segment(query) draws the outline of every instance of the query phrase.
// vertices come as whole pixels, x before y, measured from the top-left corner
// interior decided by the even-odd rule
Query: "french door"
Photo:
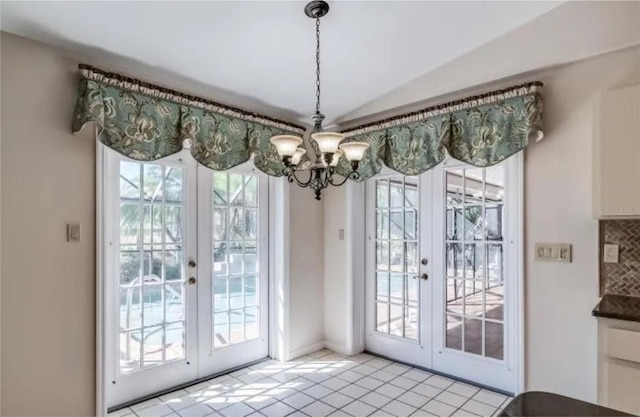
[[[215,172],[198,165],[186,151],[155,162],[136,162],[105,148],[103,188],[103,238],[106,401],[108,407],[112,407],[268,356],[268,290],[267,258],[268,192],[266,177],[254,171],[238,169],[225,172]]]
[[[506,176],[512,162],[508,161],[489,168],[474,168],[451,160],[417,177],[408,177],[397,174],[377,176],[367,186],[367,225],[366,346],[372,352],[509,392],[516,392],[518,383],[516,346],[517,322],[516,301],[518,249],[515,216],[516,175]]]
[[[368,181],[366,191],[367,223],[367,274],[366,345],[368,350],[387,357],[425,367],[431,367],[431,345],[429,337],[432,325],[430,303],[432,281],[428,279],[432,267],[429,263],[431,214],[427,208],[431,177],[428,173],[417,177],[397,175],[382,175]]]

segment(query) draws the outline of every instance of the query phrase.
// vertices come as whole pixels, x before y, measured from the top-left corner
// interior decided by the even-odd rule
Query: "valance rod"
[[[466,98],[428,107],[424,109],[353,127],[341,131],[348,137],[370,133],[424,120],[433,117],[473,108],[506,100],[511,98],[540,93],[544,84],[539,81],[535,81]]]
[[[180,104],[199,108],[220,114],[240,119],[245,121],[258,123],[302,135],[307,130],[302,126],[270,117],[223,104],[210,100],[180,92],[115,73],[105,71],[87,64],[79,64],[78,68],[85,79],[116,87],[122,89],[156,98],[173,102]]]

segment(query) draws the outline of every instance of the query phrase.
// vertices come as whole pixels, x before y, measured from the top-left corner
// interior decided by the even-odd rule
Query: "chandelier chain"
[[[320,93],[321,95],[320,86],[320,17],[317,17],[316,20],[316,115],[320,114]]]

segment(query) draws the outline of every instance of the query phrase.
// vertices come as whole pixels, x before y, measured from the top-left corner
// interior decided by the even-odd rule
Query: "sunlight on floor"
[[[400,417],[417,416],[496,416],[511,398],[484,389],[366,354],[346,357],[327,350],[322,350],[286,363],[269,360],[151,400],[111,413],[108,417],[271,417],[380,416]]]

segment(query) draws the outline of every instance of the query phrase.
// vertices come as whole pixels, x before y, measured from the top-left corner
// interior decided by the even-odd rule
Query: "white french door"
[[[508,392],[516,392],[518,388],[518,328],[519,241],[522,237],[517,228],[519,181],[516,162],[510,160],[489,168],[475,168],[451,160],[417,177],[407,177],[398,174],[378,176],[367,185],[367,237],[368,241],[366,295],[366,345],[368,350],[401,361],[410,363]]]
[[[431,176],[427,173],[416,178],[394,174],[382,175],[368,181],[366,190],[367,208],[367,274],[366,345],[368,350],[390,358],[426,367],[431,367],[431,341],[429,336],[432,324],[430,303],[432,281],[428,279],[429,273],[431,212],[428,207]]]
[[[268,356],[268,267],[267,263],[268,189],[266,177],[252,170],[235,169],[227,172],[215,172],[197,165],[187,150],[155,162],[136,162],[105,148],[103,188],[103,266],[105,333],[105,391],[107,407],[113,407]]]
[[[199,233],[199,314],[200,326],[199,341],[200,367],[202,375],[209,375],[263,358],[268,355],[268,290],[268,252],[267,248],[268,228],[268,192],[266,176],[253,169],[237,169],[232,172],[213,172],[204,166],[198,166],[199,192],[199,212],[208,214],[199,218],[200,230],[207,230],[213,233]]]

